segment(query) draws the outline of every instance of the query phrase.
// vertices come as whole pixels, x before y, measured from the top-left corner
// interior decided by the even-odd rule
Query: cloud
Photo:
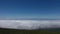
[[[60,27],[60,20],[0,20],[0,28],[6,28],[19,29],[33,29],[46,28],[56,28]]]

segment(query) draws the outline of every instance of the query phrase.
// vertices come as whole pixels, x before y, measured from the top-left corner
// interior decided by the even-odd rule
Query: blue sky
[[[60,19],[60,1],[58,0],[0,0],[0,18],[43,18],[56,19]]]

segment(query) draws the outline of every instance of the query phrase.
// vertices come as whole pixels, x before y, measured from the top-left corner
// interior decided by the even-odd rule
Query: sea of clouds
[[[0,28],[6,28],[19,29],[34,29],[47,28],[60,28],[60,20],[0,20]]]

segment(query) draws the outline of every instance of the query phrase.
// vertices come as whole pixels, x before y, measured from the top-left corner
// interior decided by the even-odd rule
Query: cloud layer
[[[3,28],[7,28],[20,29],[33,29],[46,28],[56,28],[60,27],[60,20],[0,20],[0,27]]]

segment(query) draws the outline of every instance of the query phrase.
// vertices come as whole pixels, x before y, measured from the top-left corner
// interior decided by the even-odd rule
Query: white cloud
[[[7,28],[20,29],[32,29],[45,28],[55,28],[60,27],[60,20],[0,20],[0,27],[3,28]]]

